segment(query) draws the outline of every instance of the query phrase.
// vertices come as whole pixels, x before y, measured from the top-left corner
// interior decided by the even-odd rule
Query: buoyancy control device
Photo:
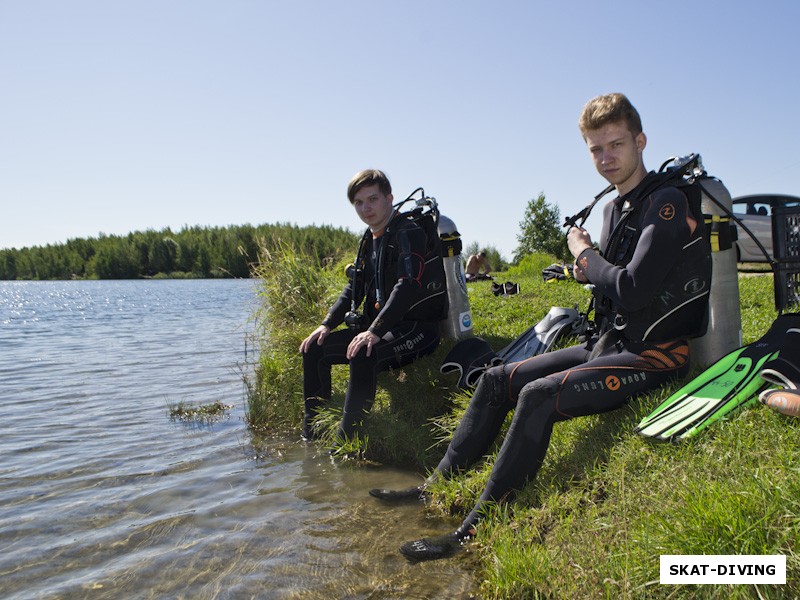
[[[736,238],[736,230],[731,221],[731,196],[720,180],[708,175],[703,167],[700,155],[695,153],[681,157],[672,157],[663,163],[657,173],[662,174],[661,186],[676,185],[688,193],[701,192],[700,209],[703,215],[705,229],[712,251],[712,277],[708,303],[708,324],[704,334],[692,340],[692,363],[707,366],[741,345],[741,322],[735,249],[732,243]],[[616,188],[611,184],[594,198],[592,202],[576,215],[565,220],[564,227],[582,226],[599,200]]]
[[[445,282],[430,281],[427,286],[434,287],[446,286],[447,303],[448,308],[440,323],[440,329],[443,337],[457,339],[472,335],[472,319],[467,295],[466,284],[461,257],[461,245],[460,236],[452,220],[440,214],[436,199],[425,195],[424,189],[420,187],[413,191],[407,198],[393,206],[395,215],[386,226],[386,235],[390,234],[395,224],[404,219],[410,219],[423,229],[428,237],[429,253],[438,252],[443,260]],[[359,247],[356,264],[347,266],[346,273],[351,280],[354,293],[357,288],[356,279],[361,276],[364,260],[363,251],[365,242],[372,234],[367,229]],[[361,313],[357,310],[358,302],[355,296],[351,299],[351,309],[345,316],[345,322],[352,329],[361,331],[367,326]],[[380,306],[386,299],[382,297],[385,273],[383,251],[386,245],[382,245],[378,258],[377,302]],[[412,210],[401,211],[402,207],[412,202],[414,203]]]

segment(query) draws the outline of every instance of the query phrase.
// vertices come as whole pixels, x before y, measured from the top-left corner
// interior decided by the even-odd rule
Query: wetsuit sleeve
[[[416,225],[410,223],[398,229],[395,239],[388,242],[393,245],[392,254],[396,258],[387,262],[386,282],[391,281],[392,275],[395,282],[383,306],[368,329],[380,338],[404,318],[409,309],[423,297],[422,277],[425,270],[425,261],[427,238],[424,231]]]
[[[322,324],[327,326],[332,330],[339,326],[344,320],[345,314],[350,310],[352,295],[352,283],[348,283],[343,290],[341,294],[329,310],[325,318],[323,319]]]
[[[627,265],[617,266],[591,249],[585,250],[578,258],[578,262],[590,283],[601,293],[613,302],[628,311],[642,310],[658,293],[665,278],[681,255],[682,248],[689,242],[691,234],[687,220],[689,213],[688,202],[684,194],[674,187],[659,190],[643,200],[643,214],[640,222],[641,234],[633,255]],[[605,248],[609,240],[603,240],[601,247]]]

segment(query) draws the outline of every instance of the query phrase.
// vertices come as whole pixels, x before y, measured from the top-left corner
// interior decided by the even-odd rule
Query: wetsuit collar
[[[389,222],[398,214],[398,210],[393,210],[385,222],[380,225],[379,227],[375,228],[370,227],[372,234],[373,239],[377,238],[382,236]]]
[[[623,196],[619,196],[614,199],[615,206],[622,207],[626,202],[630,203],[639,199],[639,195],[646,186],[652,175],[656,175],[654,171],[649,171],[641,181],[633,189]]]

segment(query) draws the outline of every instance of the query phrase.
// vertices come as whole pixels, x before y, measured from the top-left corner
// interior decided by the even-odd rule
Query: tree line
[[[346,229],[327,226],[299,226],[288,224],[266,224],[219,227],[184,227],[179,232],[170,229],[139,231],[122,236],[101,234],[96,238],[80,238],[57,244],[0,250],[0,280],[118,279],[130,279],[155,277],[246,278],[251,276],[251,266],[258,261],[260,251],[274,247],[278,240],[306,250],[321,260],[357,245],[359,237]]]
[[[169,228],[130,233],[122,236],[100,234],[98,238],[78,238],[59,244],[0,250],[0,280],[111,279],[129,279],[159,277],[185,277],[208,278],[217,277],[246,278],[252,275],[252,266],[258,262],[260,251],[273,249],[279,240],[316,257],[319,261],[348,252],[355,252],[360,236],[345,229],[328,226],[300,226],[289,224],[266,224],[219,227],[184,227],[175,233]],[[527,203],[517,238],[518,244],[512,263],[518,264],[524,256],[537,252],[545,252],[565,261],[571,259],[560,221],[560,208],[547,202],[541,193]],[[509,266],[495,247],[490,245],[480,248],[487,251],[494,271],[505,269]],[[464,247],[464,257],[479,250],[476,242]]]

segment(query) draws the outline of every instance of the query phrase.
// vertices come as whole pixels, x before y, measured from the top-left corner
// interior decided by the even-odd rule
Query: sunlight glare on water
[[[255,282],[240,280],[181,281],[0,282],[0,420],[3,424],[0,448],[0,596],[6,598],[166,598],[444,598],[468,597],[474,585],[471,556],[430,564],[410,565],[397,552],[398,545],[410,535],[441,533],[448,524],[426,519],[422,506],[384,506],[367,495],[368,488],[380,486],[406,487],[420,482],[419,475],[398,470],[337,463],[322,448],[292,439],[252,440],[244,421],[243,371],[255,358],[248,340],[248,321],[256,306]],[[215,423],[185,423],[170,419],[169,407],[178,403],[207,404],[219,401],[233,408]]]

